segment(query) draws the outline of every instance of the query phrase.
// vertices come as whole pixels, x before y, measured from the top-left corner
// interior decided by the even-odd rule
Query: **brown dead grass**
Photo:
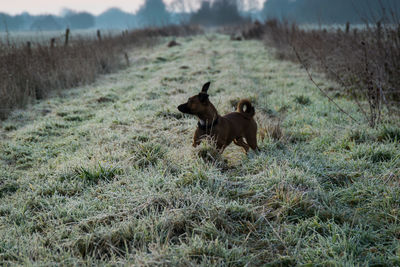
[[[174,36],[183,36],[200,32],[200,28],[189,26],[169,26],[161,28],[150,28],[132,31],[124,31],[121,35],[113,36],[102,36],[97,39],[81,38],[68,43],[56,44],[53,37],[47,45],[29,42],[25,45],[21,44],[0,44],[0,86],[0,119],[4,119],[14,108],[21,108],[34,99],[44,99],[52,90],[65,89],[91,83],[101,74],[110,73],[129,65],[129,58],[126,51],[133,47],[150,46],[154,44],[159,37]]]
[[[305,30],[298,25],[276,20],[268,20],[264,24],[256,23],[244,29],[242,33],[246,39],[263,39],[266,45],[276,48],[276,58],[300,62],[306,68],[316,69],[324,73],[331,79],[338,83],[340,88],[320,88],[327,91],[336,91],[337,96],[344,95],[355,100],[355,104],[362,113],[366,121],[373,127],[384,120],[383,111],[388,108],[390,114],[400,102],[400,22],[393,24],[386,24],[379,22],[374,25],[365,25],[363,29],[356,28],[352,29],[350,24],[347,24],[345,29],[329,30],[323,29]],[[367,99],[367,105],[361,105],[360,101]]]

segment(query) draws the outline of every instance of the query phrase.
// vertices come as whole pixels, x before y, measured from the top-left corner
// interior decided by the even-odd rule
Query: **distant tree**
[[[141,26],[159,26],[168,25],[170,22],[170,15],[166,8],[165,3],[161,0],[146,0],[144,4],[139,10],[137,13],[137,15],[141,24]]]
[[[292,1],[288,0],[268,0],[264,2],[263,8],[261,12],[265,19],[272,18],[279,18],[277,19],[287,18],[291,11],[295,5],[296,4]]]
[[[192,15],[190,21],[193,24],[200,24],[206,26],[210,26],[214,24],[213,20],[211,17],[213,16],[210,3],[209,1],[203,1],[199,10]]]
[[[95,26],[95,19],[93,15],[89,13],[85,12],[80,12],[78,13],[71,13],[66,16],[66,19],[71,29],[87,29]]]
[[[29,30],[32,24],[36,18],[28,13],[26,12],[21,13],[23,14],[18,15],[22,22],[21,30]]]
[[[234,24],[243,22],[246,20],[240,16],[238,9],[237,3],[233,0],[215,0],[212,5],[207,1],[203,1],[199,10],[191,16],[190,22],[194,24],[200,24],[205,26]]]
[[[355,0],[350,1],[346,0],[337,0],[333,1],[325,0],[297,0],[294,6],[292,11],[292,15],[298,22],[313,23],[345,23],[348,21],[353,22],[360,21],[360,17],[355,8],[354,4],[356,4]],[[367,1],[363,0],[365,5]]]
[[[400,17],[400,7],[399,0],[334,0],[267,0],[264,4],[262,11],[264,18],[274,18],[283,19],[283,18],[301,23],[347,23],[345,22],[358,23],[367,21],[374,23],[378,21],[385,20],[393,22],[399,21]]]
[[[22,29],[23,25],[23,21],[20,16],[11,16],[5,13],[0,13],[0,31],[4,31],[8,30],[9,31],[13,31]]]
[[[32,30],[42,30],[40,31],[49,30],[59,30],[63,28],[56,20],[52,15],[47,15],[43,16],[38,16],[34,21],[30,28]]]
[[[138,26],[137,23],[137,19],[135,15],[130,13],[125,12],[118,8],[110,8],[95,18],[95,26],[99,28],[108,29],[121,29],[134,28]]]
[[[213,4],[212,8],[215,14],[215,20],[218,26],[219,25],[232,24],[239,23],[244,21],[244,19],[240,16],[237,4],[238,3],[234,0],[216,0]]]

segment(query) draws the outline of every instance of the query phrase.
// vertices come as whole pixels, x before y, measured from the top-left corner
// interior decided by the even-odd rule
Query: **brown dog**
[[[256,137],[257,129],[257,124],[253,118],[255,111],[249,100],[244,99],[239,102],[237,107],[237,111],[227,114],[224,116],[220,116],[214,106],[209,100],[209,95],[206,93],[210,85],[210,81],[203,85],[202,91],[197,95],[190,97],[187,102],[178,106],[178,110],[184,113],[195,115],[199,118],[198,126],[195,132],[193,146],[195,147],[200,144],[201,140],[207,137],[211,137],[216,143],[217,148],[222,152],[232,141],[237,145],[243,147],[247,154],[250,146],[254,150],[258,150]],[[242,108],[246,106],[245,110]]]

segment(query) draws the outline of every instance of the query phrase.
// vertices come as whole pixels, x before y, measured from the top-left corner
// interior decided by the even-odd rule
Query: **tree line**
[[[21,14],[13,16],[5,13],[0,13],[0,31],[54,30],[59,30],[67,28],[74,29],[105,28],[114,29],[139,28],[149,26],[163,26],[176,23],[179,23],[175,13],[168,12],[166,6],[162,0],[146,0],[137,13],[129,13],[117,8],[111,8],[97,16],[87,12],[77,12],[67,9],[63,11],[64,15],[39,15],[35,16],[25,12]]]
[[[377,22],[383,20],[394,23],[400,22],[400,0],[311,0],[267,0],[264,4],[262,11],[264,18],[274,18],[283,19],[300,23],[323,23],[327,24],[336,23],[354,23]]]
[[[168,8],[162,0],[147,0],[136,13],[129,13],[116,8],[112,8],[97,16],[91,14],[87,12],[75,12],[71,10],[65,10],[61,16],[51,15],[43,15],[33,16],[26,12],[15,16],[0,12],[0,31],[59,30],[67,28],[76,29],[100,28],[107,29],[117,29],[138,28],[152,26],[163,26],[171,24],[187,23],[198,24],[206,26],[214,26],[230,24],[237,24],[256,19],[263,20],[270,18],[284,19],[301,23],[362,23],[366,21],[376,22],[384,18],[398,22],[400,17],[400,2],[396,0],[271,0],[265,1],[261,9],[258,9],[256,0],[224,0],[202,1],[199,7],[195,8],[193,0],[174,0]]]

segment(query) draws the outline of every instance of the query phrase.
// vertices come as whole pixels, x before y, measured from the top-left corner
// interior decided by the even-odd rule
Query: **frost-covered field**
[[[31,106],[24,111],[16,111],[0,125],[0,263],[8,265],[97,265],[101,264],[238,266],[270,264],[274,266],[288,266],[305,264],[327,266],[400,265],[400,185],[400,129],[397,123],[372,129],[354,124],[313,87],[304,71],[296,64],[276,60],[260,41],[231,42],[225,35],[179,38],[180,46],[169,48],[163,43],[151,49],[140,49],[131,52],[132,66],[118,73],[101,77],[95,84],[67,91]],[[239,98],[251,98],[256,108],[256,119],[259,125],[259,153],[246,155],[238,147],[231,145],[220,158],[207,143],[196,149],[191,148],[192,135],[197,123],[193,117],[181,115],[175,107],[197,92],[205,81],[211,81],[210,98],[221,114],[232,111]],[[355,117],[362,119],[354,104],[339,95],[335,100]],[[330,82],[316,75],[319,86],[330,87]]]

